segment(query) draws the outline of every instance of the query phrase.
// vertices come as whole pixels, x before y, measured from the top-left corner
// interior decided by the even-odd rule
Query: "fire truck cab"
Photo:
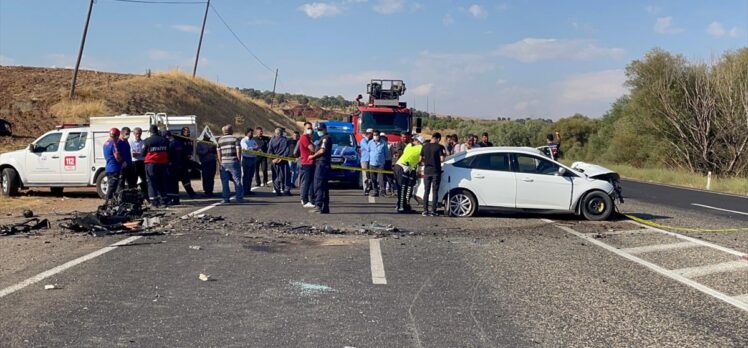
[[[421,133],[421,119],[417,118],[414,123],[412,110],[408,108],[406,102],[401,102],[400,98],[406,91],[405,83],[401,80],[393,80],[373,79],[367,86],[367,91],[369,98],[366,104],[359,102],[357,109],[349,118],[354,127],[354,133],[357,143],[361,140],[366,129],[370,128],[386,134],[389,143],[400,142],[402,131]]]

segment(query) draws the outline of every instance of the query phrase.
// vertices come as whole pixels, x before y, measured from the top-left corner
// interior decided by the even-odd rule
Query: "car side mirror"
[[[418,117],[417,119],[416,117],[416,125],[415,132],[417,133],[421,133],[422,127],[422,118]]]
[[[557,174],[559,176],[564,176],[566,173],[566,169],[562,167],[559,167]]]

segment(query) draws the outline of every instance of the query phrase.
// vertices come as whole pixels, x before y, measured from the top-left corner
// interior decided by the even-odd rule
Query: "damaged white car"
[[[589,220],[607,220],[615,212],[615,201],[623,202],[618,173],[596,165],[578,162],[569,167],[549,158],[541,150],[524,147],[490,147],[473,149],[449,157],[444,161],[438,201],[444,206],[447,215],[460,217],[471,216],[481,209],[510,209],[553,212],[568,212],[580,215]],[[416,190],[416,198],[422,201],[424,193],[423,180],[419,180]]]

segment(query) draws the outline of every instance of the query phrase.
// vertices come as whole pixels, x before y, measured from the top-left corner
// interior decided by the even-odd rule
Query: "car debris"
[[[22,233],[28,233],[32,231],[36,231],[45,229],[49,229],[51,225],[48,219],[31,218],[24,221],[16,224],[0,225],[0,236],[5,236],[14,235]]]
[[[200,280],[206,282],[211,280],[211,277],[212,276],[201,273],[200,273],[198,277]]]
[[[96,212],[88,213],[76,213],[71,217],[64,219],[60,226],[66,229],[76,232],[86,232],[96,236],[112,235],[116,234],[133,233],[160,234],[161,232],[153,229],[160,226],[160,218],[165,213],[145,213],[142,194],[136,189],[127,189],[121,191],[114,199],[103,205],[99,206]]]
[[[22,214],[24,218],[32,218],[34,215],[33,211],[28,209],[25,209]]]
[[[196,245],[192,245],[188,247],[190,248],[188,249],[197,250],[202,250],[201,246]]]
[[[54,284],[48,284],[44,286],[45,291],[46,290],[52,290],[61,289],[58,285]]]

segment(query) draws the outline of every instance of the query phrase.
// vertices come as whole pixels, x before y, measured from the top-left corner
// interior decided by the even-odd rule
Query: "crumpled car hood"
[[[575,162],[571,165],[571,168],[579,171],[585,173],[588,177],[593,178],[601,178],[605,176],[612,175],[617,179],[620,177],[618,173],[610,169],[597,165],[579,161]]]

